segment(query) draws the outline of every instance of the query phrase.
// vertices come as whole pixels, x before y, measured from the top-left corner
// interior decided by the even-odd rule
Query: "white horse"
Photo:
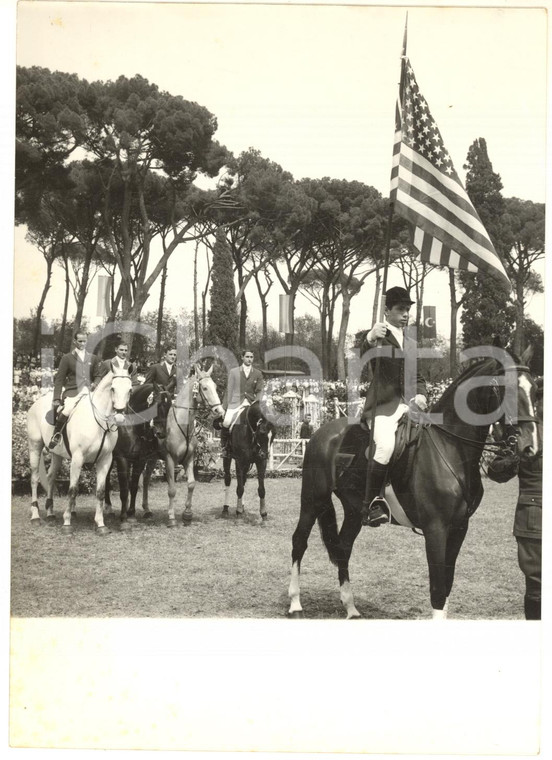
[[[31,508],[31,524],[40,525],[40,519],[37,489],[39,480],[47,492],[46,505],[46,519],[54,520],[53,494],[56,477],[63,459],[71,459],[68,505],[63,514],[62,533],[72,533],[71,516],[77,511],[75,506],[80,473],[84,464],[90,463],[96,466],[96,504],[95,521],[97,534],[104,535],[111,531],[104,525],[103,510],[105,482],[112,459],[112,452],[118,438],[118,425],[124,421],[123,412],[127,406],[131,389],[131,379],[127,371],[113,371],[109,371],[90,395],[87,388],[76,397],[66,400],[65,407],[70,406],[66,428],[67,445],[63,440],[52,451],[52,461],[46,479],[44,475],[43,450],[51,439],[54,427],[47,420],[47,414],[52,405],[52,391],[38,399],[29,409],[27,423],[31,476],[32,499]]]
[[[216,386],[211,376],[213,364],[208,371],[204,371],[196,363],[195,374],[188,378],[180,391],[167,416],[166,425],[165,453],[166,478],[168,486],[169,505],[168,510],[168,525],[173,528],[176,524],[175,503],[176,491],[176,466],[182,463],[187,479],[187,496],[182,517],[183,522],[188,523],[192,520],[192,501],[195,484],[193,468],[194,462],[194,453],[197,443],[195,420],[198,409],[203,406],[211,416],[223,416],[224,409],[219,398]]]

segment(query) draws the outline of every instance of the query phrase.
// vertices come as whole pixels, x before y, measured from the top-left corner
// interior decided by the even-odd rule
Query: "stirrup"
[[[62,435],[60,431],[58,431],[54,433],[48,446],[49,450],[53,450],[56,446],[62,442]]]
[[[390,508],[383,496],[376,496],[367,508],[363,509],[363,513],[362,524],[366,526],[377,527],[390,521]]]

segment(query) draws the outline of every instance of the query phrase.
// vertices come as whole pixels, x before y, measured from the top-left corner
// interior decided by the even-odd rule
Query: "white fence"
[[[293,438],[285,439],[274,439],[273,443],[269,452],[268,470],[291,469],[299,468],[302,464],[306,445],[308,441],[305,439]]]

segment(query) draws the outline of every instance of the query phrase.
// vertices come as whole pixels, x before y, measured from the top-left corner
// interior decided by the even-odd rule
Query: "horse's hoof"
[[[143,518],[144,520],[148,520],[153,519],[153,513],[150,511],[146,511],[145,513],[144,511]]]
[[[78,515],[77,514],[76,510],[72,510],[74,511],[71,511],[71,515],[73,519],[74,518]]]
[[[347,619],[350,620],[362,620],[362,616],[357,611],[357,613],[347,616]]]
[[[43,523],[40,517],[36,518],[31,518],[30,522],[32,527],[34,528],[41,527]]]
[[[65,535],[70,535],[74,533],[74,526],[70,525],[63,525],[61,529],[62,534]]]
[[[53,524],[56,520],[56,516],[53,514],[47,514],[46,517],[47,522],[49,522]]]
[[[177,526],[177,522],[175,518],[171,518],[168,520],[167,527],[170,528],[174,528]]]
[[[186,525],[190,525],[192,521],[192,517],[193,517],[191,512],[189,513],[184,512],[182,515],[182,522]]]
[[[263,521],[267,520],[268,516],[269,515],[265,512],[266,513],[261,513],[261,515],[260,515]]]
[[[302,619],[304,618],[304,614],[302,610],[296,610],[288,613],[288,618],[293,619]]]
[[[97,526],[96,529],[96,534],[99,536],[105,536],[111,533],[111,531],[107,526],[103,525],[104,526]]]
[[[226,505],[224,505],[220,516],[222,518],[229,518],[229,507]]]
[[[240,512],[236,510],[236,518],[243,518],[244,516],[244,511]]]
[[[120,529],[122,531],[127,531],[132,529],[132,525],[126,520],[125,520],[121,522]]]

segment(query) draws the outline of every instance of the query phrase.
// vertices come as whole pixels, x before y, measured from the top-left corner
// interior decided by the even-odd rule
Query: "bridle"
[[[503,415],[504,421],[505,437],[493,442],[477,440],[465,437],[451,431],[439,424],[430,425],[441,432],[455,439],[476,447],[481,447],[485,450],[502,452],[505,456],[515,456],[517,440],[521,433],[520,428],[520,423],[531,422],[539,423],[538,417],[530,416],[516,416],[515,419],[507,409]],[[496,375],[490,380],[490,386],[499,407],[502,402],[499,391],[499,385]],[[528,366],[515,364],[507,367],[499,374],[502,375],[507,371],[515,371],[519,374],[523,372],[530,374]],[[497,425],[501,424],[499,419],[495,424]]]
[[[104,431],[104,433],[117,431],[119,426],[115,421],[115,415],[124,413],[124,409],[120,409],[114,408],[114,411],[110,414],[105,414],[99,411],[93,401],[93,394],[89,394],[90,401],[94,418],[99,427]],[[114,380],[123,379],[131,381],[130,375],[126,374],[114,374],[111,382],[113,386]],[[105,428],[102,423],[106,424]]]
[[[205,421],[213,410],[220,405],[220,401],[210,404],[201,385],[200,379],[196,378],[193,383],[191,396],[193,401],[192,405],[181,405],[174,402],[172,404],[173,413],[176,424],[186,439],[190,436],[184,431],[177,418],[176,409],[186,409],[195,412],[197,412],[200,407],[196,403],[198,396],[199,396],[203,404],[203,406],[207,408],[207,413],[203,419],[193,420],[199,424],[205,426]]]

